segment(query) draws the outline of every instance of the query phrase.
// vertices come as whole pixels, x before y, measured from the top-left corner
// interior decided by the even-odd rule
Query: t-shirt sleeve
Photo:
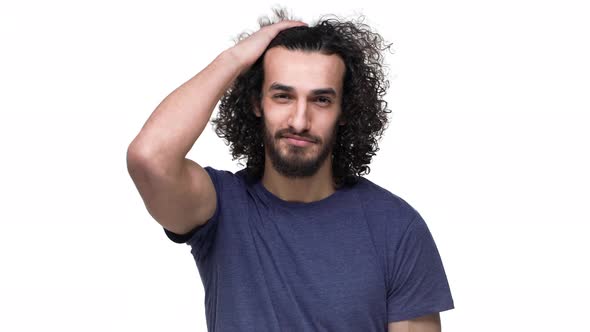
[[[449,285],[438,249],[430,232],[425,222],[418,213],[409,224],[400,241],[390,256],[392,261],[388,273],[387,308],[388,322],[408,320],[422,316],[455,308]]]
[[[196,227],[186,234],[177,234],[163,227],[163,229],[167,237],[172,241],[176,243],[185,243],[191,246],[196,259],[199,260],[205,257],[213,243],[219,219],[221,200],[221,181],[219,171],[208,166],[204,168],[210,176],[215,188],[217,199],[216,209],[213,216],[204,224]]]

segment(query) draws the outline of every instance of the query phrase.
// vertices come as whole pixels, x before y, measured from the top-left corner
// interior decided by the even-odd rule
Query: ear
[[[258,117],[261,117],[261,113],[259,105],[259,103],[254,96],[253,98],[252,96],[251,101],[251,102],[254,114]]]

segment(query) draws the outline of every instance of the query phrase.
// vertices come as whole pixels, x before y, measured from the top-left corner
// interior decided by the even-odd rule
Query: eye
[[[316,100],[320,103],[326,105],[330,104],[331,103],[331,99],[326,97],[318,97]]]
[[[290,97],[286,94],[277,94],[273,96],[273,98],[282,99],[287,99]]]

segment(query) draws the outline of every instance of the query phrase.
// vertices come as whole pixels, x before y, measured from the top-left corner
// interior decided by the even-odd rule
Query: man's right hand
[[[265,26],[246,38],[242,40],[237,44],[228,50],[229,53],[242,64],[243,68],[242,72],[243,72],[250,68],[263,53],[270,43],[281,30],[299,26],[307,26],[307,24],[301,21],[285,20],[280,22]]]

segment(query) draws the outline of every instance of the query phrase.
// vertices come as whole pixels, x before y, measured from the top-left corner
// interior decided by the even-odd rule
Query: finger
[[[264,27],[260,30],[264,30],[273,31],[270,33],[274,34],[287,29],[300,26],[308,26],[308,24],[304,22],[300,21],[286,20],[284,20]]]
[[[286,26],[307,26],[308,24],[302,21],[290,20],[285,20],[278,23],[277,24],[277,25]]]
[[[308,24],[302,21],[290,21],[290,23],[294,24],[292,25],[298,25],[296,26],[302,25],[307,26]]]

